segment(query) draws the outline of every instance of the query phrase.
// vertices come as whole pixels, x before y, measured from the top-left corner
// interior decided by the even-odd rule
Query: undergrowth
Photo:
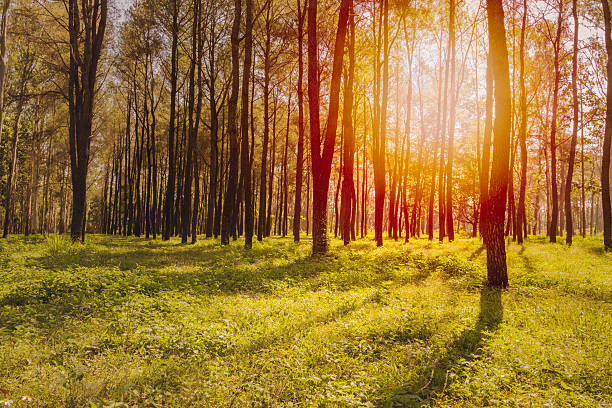
[[[206,239],[194,245],[131,238],[92,236],[85,245],[73,244],[64,236],[14,237],[0,243],[0,400],[11,401],[12,406],[58,407],[319,406],[331,407],[472,406],[556,406],[579,407],[612,406],[612,335],[612,255],[600,252],[597,239],[577,239],[572,248],[534,238],[522,246],[508,244],[508,260],[511,288],[502,293],[485,287],[485,250],[478,239],[461,238],[449,245],[415,238],[409,244],[387,241],[382,249],[366,238],[344,246],[333,240],[329,256],[310,258],[310,241],[295,244],[289,239],[270,239],[245,252],[237,242],[226,248]]]

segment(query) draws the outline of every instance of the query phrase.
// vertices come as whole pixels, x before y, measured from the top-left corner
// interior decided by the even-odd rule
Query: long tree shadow
[[[482,245],[474,251],[468,258],[470,260],[474,260],[478,258],[484,250],[486,248],[485,245]]]
[[[474,361],[481,358],[486,340],[497,330],[503,318],[503,309],[501,295],[501,290],[495,288],[483,287],[480,294],[480,311],[474,327],[463,331],[456,339],[449,343],[441,355],[426,368],[420,377],[413,381],[393,390],[385,392],[379,403],[379,407],[420,407],[429,406],[438,398],[443,396],[451,381],[457,381],[462,378],[461,368],[462,362]],[[453,380],[449,377],[451,373],[456,374]]]
[[[525,267],[529,272],[534,273],[536,272],[536,270],[532,263],[530,258],[526,255],[525,254],[525,246],[523,245],[518,253],[519,256],[523,262],[523,263]]]

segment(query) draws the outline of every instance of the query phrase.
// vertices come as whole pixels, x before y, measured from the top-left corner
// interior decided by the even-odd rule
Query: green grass
[[[87,244],[73,246],[63,238],[13,237],[0,243],[0,399],[13,400],[12,406],[61,407],[260,407],[363,407],[426,406],[581,407],[612,406],[612,255],[601,252],[599,239],[577,239],[573,248],[546,243],[544,238],[533,238],[522,247],[510,243],[508,259],[511,288],[503,292],[483,288],[485,253],[479,240],[461,239],[452,244],[413,240],[409,245],[388,241],[379,249],[369,240],[360,240],[346,247],[333,240],[329,257],[311,258],[309,240],[297,245],[289,239],[269,239],[246,252],[241,241],[225,248],[210,240],[193,245],[128,238],[90,236]]]

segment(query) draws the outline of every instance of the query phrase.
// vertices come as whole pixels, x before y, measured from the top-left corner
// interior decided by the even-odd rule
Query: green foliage
[[[416,239],[408,245],[387,241],[382,249],[369,240],[360,240],[346,247],[334,241],[330,256],[311,258],[309,240],[297,245],[289,239],[270,239],[245,252],[238,244],[225,248],[210,240],[191,245],[115,237],[91,237],[87,245],[72,245],[66,237],[50,236],[45,239],[16,237],[0,243],[0,261],[4,263],[0,283],[0,387],[15,406],[42,407],[327,406],[336,407],[453,406],[556,406],[587,407],[612,405],[611,339],[609,333],[612,322],[612,258],[598,250],[600,243],[596,239],[577,240],[572,248],[533,239],[522,247],[513,244],[507,249],[511,288],[503,293],[483,287],[485,252],[478,240],[461,238],[449,246]]]

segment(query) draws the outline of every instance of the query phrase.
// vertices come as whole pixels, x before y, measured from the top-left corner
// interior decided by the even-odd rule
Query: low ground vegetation
[[[57,407],[201,407],[293,406],[297,407],[492,406],[530,406],[579,407],[612,406],[612,255],[602,253],[600,239],[577,239],[573,247],[547,243],[544,238],[533,238],[523,246],[508,244],[508,259],[511,288],[502,292],[485,287],[485,252],[479,239],[463,238],[450,245],[414,239],[410,244],[388,242],[380,249],[370,240],[360,240],[345,247],[334,240],[329,256],[310,257],[311,241],[295,245],[291,239],[271,239],[245,252],[240,244],[222,248],[217,242],[203,240],[192,246],[130,238],[94,236],[84,245],[72,245],[64,237],[12,237],[0,243],[0,396],[14,406]]]

